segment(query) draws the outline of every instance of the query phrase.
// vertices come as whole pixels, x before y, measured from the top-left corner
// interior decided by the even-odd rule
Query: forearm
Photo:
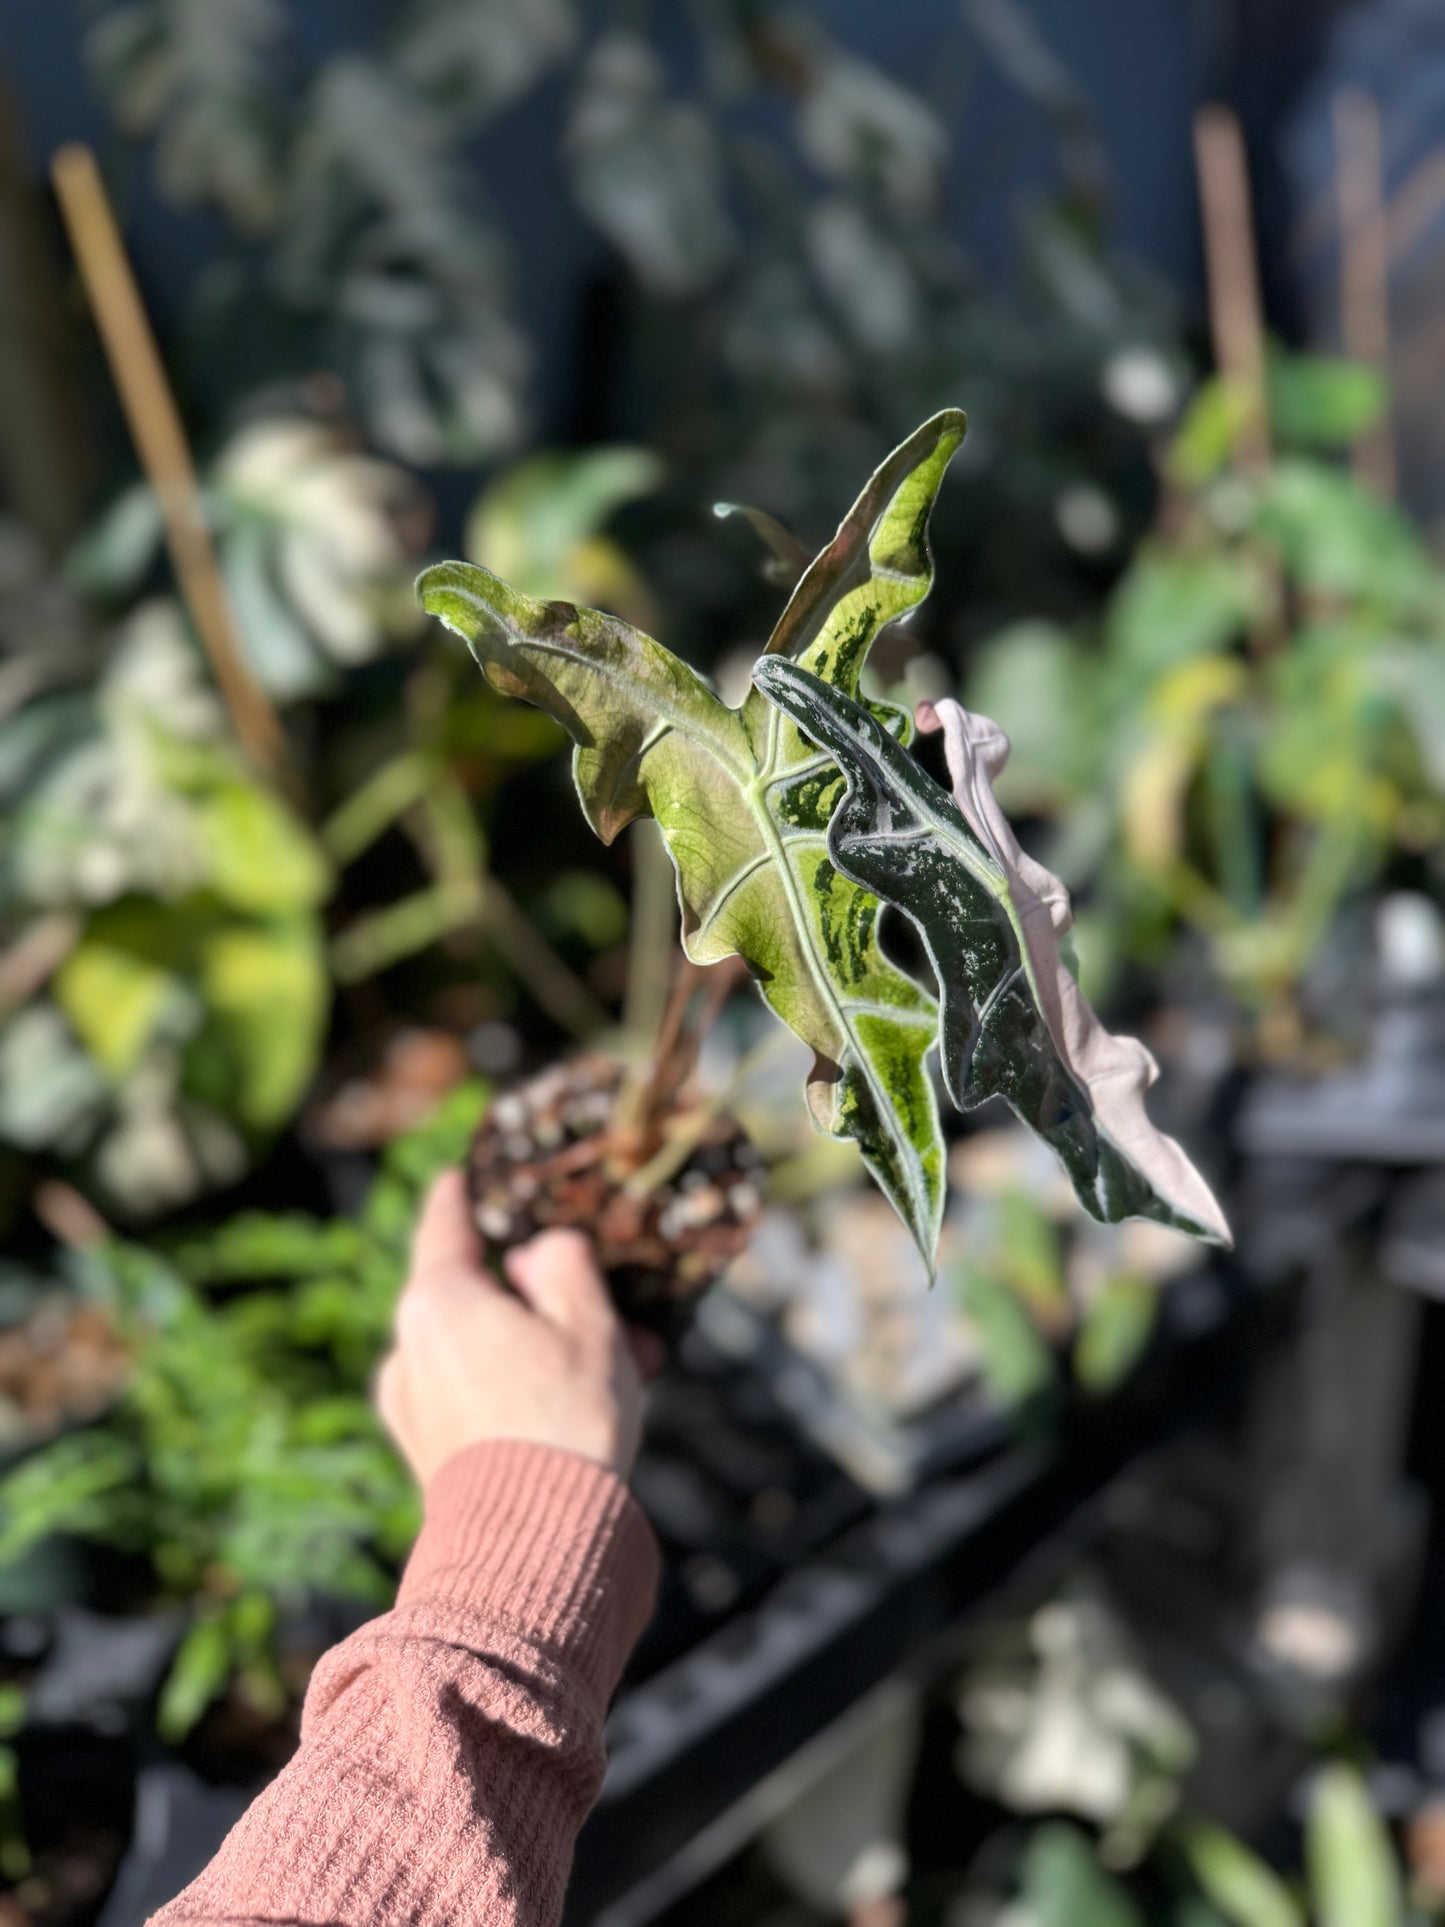
[[[298,1755],[241,1820],[205,1873],[157,1916],[153,1927],[267,1921],[366,1927],[553,1927],[560,1912],[575,1836],[601,1785],[604,1712],[628,1654],[650,1610],[657,1560],[651,1534],[635,1504],[612,1474],[586,1460],[543,1447],[504,1443],[471,1447],[442,1470],[429,1493],[428,1518],[393,1610],[327,1654],[312,1678]]]

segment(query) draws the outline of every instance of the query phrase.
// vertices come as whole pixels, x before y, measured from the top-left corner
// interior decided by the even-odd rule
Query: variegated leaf
[[[573,734],[575,783],[587,819],[605,842],[640,814],[656,816],[676,868],[686,950],[699,964],[741,954],[771,1007],[816,1053],[807,1097],[818,1128],[853,1140],[932,1264],[944,1195],[943,1144],[926,1058],[937,1040],[937,1009],[930,994],[887,960],[877,942],[878,901],[869,891],[838,873],[827,852],[827,827],[843,784],[835,765],[754,691],[737,711],[726,708],[706,682],[659,644],[614,617],[568,604],[527,599],[482,568],[446,562],[423,573],[417,589],[425,607],[466,639],[494,687],[549,709]],[[961,413],[950,410],[928,422],[881,466],[829,545],[801,577],[768,647],[790,653],[852,694],[874,636],[921,601],[933,579],[926,538],[929,509],[965,426]],[[908,730],[908,718],[879,706],[880,726]]]
[[[965,782],[984,789],[1000,758],[965,769],[952,740],[948,749],[959,800],[940,787],[874,714],[795,662],[765,658],[755,666],[754,683],[844,774],[846,790],[830,824],[828,846],[837,868],[911,918],[927,947],[941,990],[941,1066],[951,1097],[962,1110],[998,1094],[1057,1151],[1086,1210],[1101,1221],[1146,1216],[1215,1242],[1229,1243],[1229,1231],[1218,1204],[1177,1143],[1152,1126],[1144,1109],[1143,1092],[1158,1071],[1141,1043],[1105,1032],[1059,956],[1058,935],[1068,922],[1067,895],[1054,877],[1022,855],[988,794],[986,808],[963,808]]]

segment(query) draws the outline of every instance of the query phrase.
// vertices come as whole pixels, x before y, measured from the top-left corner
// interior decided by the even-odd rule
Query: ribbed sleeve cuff
[[[614,1691],[624,1665],[653,1608],[659,1565],[656,1542],[642,1510],[616,1475],[595,1462],[561,1449],[516,1441],[494,1441],[465,1448],[442,1467],[427,1488],[426,1521],[399,1587],[398,1609],[437,1599],[463,1609],[501,1614],[514,1629],[578,1672],[606,1698]]]

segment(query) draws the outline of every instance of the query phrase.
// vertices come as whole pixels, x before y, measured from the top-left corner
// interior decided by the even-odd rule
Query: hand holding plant
[[[915,719],[892,704],[870,699],[862,681],[868,654],[881,630],[912,615],[934,581],[927,526],[936,495],[966,428],[962,411],[947,408],[923,424],[882,462],[828,544],[802,573],[735,710],[682,660],[618,618],[565,601],[532,599],[477,565],[442,562],[418,578],[422,606],[465,639],[493,688],[549,710],[573,736],[575,788],[586,819],[606,843],[641,815],[655,816],[676,874],[684,950],[694,965],[741,956],[770,1008],[815,1054],[806,1100],[820,1131],[853,1142],[933,1270],[944,1205],[944,1140],[929,1062],[938,1051],[945,1087],[960,1111],[998,1094],[1058,1152],[1084,1209],[1103,1222],[1143,1215],[1222,1245],[1230,1233],[1217,1203],[1180,1148],[1149,1122],[1141,1097],[1156,1068],[1142,1045],[1111,1037],[1083,1000],[1059,945],[1072,915],[1062,883],[1024,857],[992,797],[991,777],[1007,753],[1002,732],[958,709],[946,726],[955,792],[950,797],[908,750]],[[878,939],[884,905],[911,921],[925,945],[937,991],[892,962]]]
[[[410,1271],[397,1311],[395,1346],[381,1368],[375,1397],[384,1422],[423,1487],[455,1453],[474,1443],[519,1440],[576,1452],[627,1478],[638,1451],[642,1418],[642,1378],[584,1236],[573,1231],[549,1231],[507,1254],[508,1290],[483,1266],[460,1171],[450,1171],[433,1184],[417,1228]]]

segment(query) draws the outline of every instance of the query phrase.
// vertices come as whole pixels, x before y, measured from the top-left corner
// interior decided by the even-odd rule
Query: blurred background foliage
[[[781,8],[710,4],[679,20],[587,30],[572,6],[429,0],[396,11],[383,34],[308,57],[285,7],[159,0],[98,8],[85,36],[89,73],[160,196],[220,217],[186,327],[203,500],[250,670],[284,714],[300,785],[278,801],[225,752],[225,724],[195,664],[183,609],[165,597],[158,502],[145,483],[123,485],[54,561],[33,529],[12,517],[0,775],[11,811],[4,855],[8,968],[0,982],[0,1136],[96,1187],[104,1208],[132,1221],[238,1179],[296,1112],[326,1046],[451,995],[478,1019],[542,1018],[541,1038],[603,1025],[628,884],[544,803],[525,829],[514,771],[558,748],[550,723],[499,703],[418,621],[408,583],[459,500],[439,466],[503,462],[460,520],[460,547],[528,589],[612,607],[726,677],[769,624],[778,593],[759,584],[751,534],[708,526],[713,501],[755,503],[817,543],[881,451],[942,400],[965,396],[972,416],[961,481],[940,510],[941,588],[927,619],[949,658],[1009,606],[1083,616],[1150,510],[1150,440],[1178,409],[1189,375],[1170,295],[1107,246],[1103,154],[1072,83],[1019,10],[994,3],[968,9],[972,51],[1036,113],[1057,149],[1058,189],[1023,216],[1017,273],[1002,283],[969,259],[952,232],[946,100],[925,99],[829,36],[820,19]],[[508,290],[518,270],[468,159],[468,141],[544,81],[566,87],[559,151],[581,213],[611,249],[612,354],[639,444],[526,454],[532,356]],[[917,645],[898,638],[891,671],[904,675]]]
[[[165,559],[163,515],[121,437],[56,234],[41,228],[21,400],[45,425],[0,512],[0,1220],[9,1250],[0,1310],[19,1359],[0,1410],[0,1603],[44,1595],[56,1543],[108,1547],[124,1559],[131,1600],[175,1617],[158,1730],[178,1743],[233,1685],[264,1716],[295,1700],[276,1631],[315,1592],[365,1608],[383,1601],[416,1523],[411,1492],[366,1405],[421,1186],[464,1145],[483,1087],[585,1039],[646,1032],[674,938],[666,879],[644,834],[603,852],[576,821],[557,727],[494,694],[413,605],[412,576],[440,552],[481,560],[524,590],[612,609],[735,690],[780,607],[795,536],[811,554],[885,450],[939,405],[966,406],[970,432],[934,520],[939,584],[917,624],[882,639],[877,690],[907,701],[951,691],[1003,723],[1015,745],[1000,791],[1035,851],[1074,889],[1085,988],[1163,1047],[1209,1032],[1234,1067],[1332,1063],[1363,1044],[1378,906],[1392,892],[1440,901],[1445,798],[1445,579],[1416,513],[1361,466],[1360,448],[1401,425],[1383,369],[1271,342],[1259,394],[1210,367],[1195,303],[1117,246],[1110,160],[1081,87],[1019,0],[964,0],[914,82],[827,9],[742,0],[587,8],[577,0],[405,0],[321,29],[290,0],[101,0],[84,11],[84,65],[109,129],[102,158],[123,216],[156,198],[186,221],[195,272],[156,305],[245,662],[283,723],[290,767],[279,783],[247,760]],[[1150,1346],[1168,1255],[1065,1231],[1045,1178],[977,1136],[954,1148],[959,1206],[932,1301],[862,1202],[836,1203],[855,1170],[806,1134],[791,1062],[757,1117],[776,1214],[749,1290],[760,1305],[806,1271],[788,1335],[886,1407],[977,1367],[1000,1403],[1034,1413],[1066,1382],[1101,1399]],[[1167,1713],[1127,1750],[1129,1798],[1116,1814],[1054,1800],[1049,1822],[1015,1835],[980,1919],[1130,1927],[1139,1868],[1165,1882],[1179,1927],[1400,1921],[1399,1876],[1350,1767],[1322,1772],[1306,1822],[1308,1882],[1290,1888],[1225,1833],[1180,1816],[1189,1745]],[[531,103],[589,264],[577,314],[539,319],[528,282],[552,290],[551,236],[518,234],[513,116]],[[1034,192],[959,167],[970,112],[1003,96],[1048,157]],[[1335,348],[1327,222],[1314,222],[1306,309]],[[1291,164],[1320,190],[1318,106],[1305,105]],[[0,1874],[14,1859],[10,1748],[0,1744]],[[735,1010],[712,1049],[726,1080],[755,1036]],[[1008,242],[990,252],[965,237],[984,201]],[[35,1389],[62,1330],[69,1374]],[[1404,474],[1429,477],[1412,416]],[[796,1207],[825,1196],[805,1250]],[[1384,60],[1368,33],[1341,57]],[[0,410],[20,407],[0,355]]]
[[[1269,398],[1278,456],[1263,475],[1242,474],[1234,456],[1236,398],[1219,378],[1197,392],[1165,451],[1157,526],[1135,551],[1094,622],[1079,633],[1034,621],[1005,628],[976,654],[967,699],[1009,729],[1015,750],[1001,787],[1011,805],[1054,824],[1056,864],[1089,906],[1085,955],[1098,991],[1126,959],[1165,964],[1186,935],[1203,946],[1213,981],[1269,1023],[1264,1040],[1288,1054],[1303,1041],[1297,993],[1338,930],[1340,910],[1388,882],[1438,889],[1445,759],[1445,580],[1408,518],[1333,460],[1378,423],[1387,401],[1380,381],[1358,365],[1279,353],[1270,365]],[[1318,1010],[1315,1019],[1350,1033],[1349,1010]]]

